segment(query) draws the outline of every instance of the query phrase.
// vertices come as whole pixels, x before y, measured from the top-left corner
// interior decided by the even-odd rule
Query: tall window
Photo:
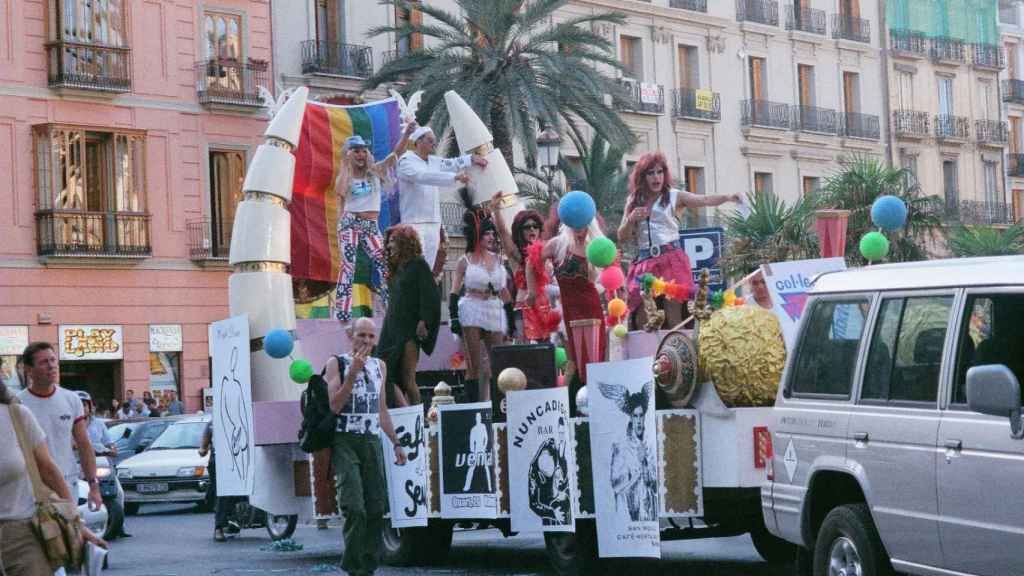
[[[211,255],[215,257],[227,256],[230,243],[233,222],[236,209],[243,196],[242,187],[245,174],[245,153],[237,150],[211,150],[209,154],[210,179]]]
[[[945,159],[942,164],[943,178],[943,187],[947,211],[957,212],[959,206],[958,175],[957,164],[955,159]]]
[[[1017,70],[1018,44],[1013,42],[1007,42],[1005,46],[1007,65],[1007,74],[1010,79],[1018,79]],[[1014,3],[1015,8],[1016,10],[1016,3]]]
[[[995,92],[992,82],[985,80],[978,80],[979,98],[979,106],[978,117],[983,120],[990,120],[997,119],[999,114],[998,108],[995,99]]]
[[[798,79],[799,101],[800,106],[807,107],[815,106],[814,75],[814,66],[806,65],[802,64],[798,66]]]
[[[698,48],[691,46],[680,45],[678,48],[678,55],[679,69],[678,86],[683,89],[696,89],[700,88],[700,84],[698,54]]]
[[[405,9],[401,7],[396,7],[396,19],[399,27],[404,26],[417,26],[422,24],[422,12],[414,8],[410,10]],[[417,50],[423,47],[422,35],[418,33],[398,37],[397,50],[399,55],[403,55],[413,50]],[[414,3],[420,0],[413,0]]]
[[[322,43],[333,43],[342,42],[344,34],[343,25],[343,13],[341,3],[344,0],[315,0],[315,12],[317,40]]]
[[[112,46],[125,46],[127,42],[125,24],[124,0],[57,0],[57,4],[61,7],[60,18],[60,29],[53,39],[74,42]]]
[[[938,82],[939,114],[953,117],[955,108],[954,106],[953,77],[942,75],[937,78]]]
[[[771,193],[773,189],[772,182],[772,174],[765,172],[754,172],[754,188],[755,194]]]
[[[766,63],[764,58],[758,57],[749,57],[749,70],[750,98],[753,100],[764,100],[765,98],[767,81],[766,76]]]
[[[624,73],[626,77],[642,81],[643,77],[642,47],[640,38],[622,35],[619,42],[619,57],[624,69]]]
[[[1011,116],[1009,119],[1009,152],[1012,154],[1018,154],[1021,148],[1021,117],[1017,116]]]
[[[840,0],[839,6],[841,15],[845,18],[860,18],[860,5],[859,0]]]
[[[985,200],[990,206],[1000,202],[999,190],[998,165],[996,162],[988,161],[984,161],[984,172]]]
[[[912,110],[915,108],[913,94],[913,73],[906,71],[895,71],[896,80],[895,85],[896,90],[897,110]]]
[[[859,73],[853,72],[843,72],[844,108],[845,113],[858,113],[860,110],[860,90]]]
[[[706,193],[705,188],[704,168],[696,166],[685,166],[683,170],[684,178],[684,188],[691,193],[702,195]],[[686,224],[692,227],[699,227],[705,224],[706,209],[694,209],[692,210],[687,210],[684,215],[686,218]]]
[[[915,180],[917,177],[917,155],[903,152],[900,152],[900,167],[908,172]]]
[[[805,176],[802,180],[803,196],[809,196],[817,192],[821,185],[819,177],[809,176]]]
[[[214,12],[206,12],[205,17],[206,59],[217,60],[238,60],[242,59],[241,19],[239,15]]]

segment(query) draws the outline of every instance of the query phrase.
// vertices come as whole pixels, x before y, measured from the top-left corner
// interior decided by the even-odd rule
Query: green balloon
[[[611,265],[615,260],[617,253],[616,245],[608,238],[602,236],[591,241],[586,248],[586,254],[589,262],[593,265],[600,268],[605,268]]]
[[[642,285],[644,290],[650,290],[651,287],[655,279],[654,275],[650,273],[645,273],[641,278]]]
[[[860,252],[864,258],[870,262],[878,261],[882,259],[887,255],[890,246],[887,238],[881,232],[873,231],[865,234],[861,239],[859,245]]]
[[[313,374],[313,369],[311,363],[304,359],[299,359],[292,362],[289,368],[289,376],[296,384],[306,384],[311,378]]]
[[[567,353],[564,347],[557,347],[555,351],[555,359],[557,369],[562,369],[568,361]]]
[[[718,309],[722,307],[724,303],[724,293],[722,290],[718,290],[712,293],[711,304],[714,309]]]

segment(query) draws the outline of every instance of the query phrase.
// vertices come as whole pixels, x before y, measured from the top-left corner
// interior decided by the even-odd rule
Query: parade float
[[[691,301],[692,324],[666,331],[628,332],[620,321],[625,303],[609,301],[609,360],[587,366],[587,386],[575,391],[559,384],[566,354],[550,345],[504,346],[493,354],[492,402],[457,403],[457,344],[444,325],[436,353],[419,361],[430,404],[391,411],[397,433],[409,461],[406,466],[387,465],[391,522],[385,534],[386,561],[407,565],[441,562],[449,550],[454,529],[495,527],[504,533],[543,532],[552,566],[559,574],[582,573],[602,557],[660,556],[660,541],[749,534],[764,559],[787,561],[793,549],[764,530],[759,491],[773,454],[768,426],[772,405],[785,362],[787,334],[796,328],[810,279],[819,272],[844,266],[840,258],[766,265],[762,271],[771,290],[774,310],[745,305],[732,291],[709,293],[706,272],[694,296],[654,277],[644,280],[648,307],[657,295]],[[300,398],[306,380],[333,355],[344,352],[348,342],[334,319],[297,319],[293,275],[310,285],[331,282],[338,276],[332,186],[343,140],[356,132],[364,136],[379,159],[392,147],[410,113],[398,97],[359,106],[331,106],[307,100],[307,89],[299,88],[276,111],[250,167],[231,240],[230,318],[210,325],[218,494],[244,495],[272,516],[296,515],[305,520],[338,514],[324,457],[299,450]],[[456,93],[445,95],[452,125],[462,150],[489,157],[488,169],[471,174],[473,199],[488,201],[498,189],[515,191],[512,175],[482,122]],[[600,278],[605,287],[623,283],[603,242],[587,256],[606,267]],[[398,190],[389,195],[381,212],[381,226],[394,221]],[[501,208],[514,213],[522,204],[511,193]],[[449,382],[435,383],[427,375],[450,374]],[[316,300],[302,293],[303,305]]]

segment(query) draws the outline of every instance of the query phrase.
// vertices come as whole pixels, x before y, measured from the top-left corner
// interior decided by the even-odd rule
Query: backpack
[[[305,453],[313,453],[331,446],[337,425],[337,415],[330,409],[329,400],[328,385],[325,377],[326,365],[321,373],[310,378],[305,391],[301,394],[300,405],[302,421],[298,436],[300,447]],[[337,356],[339,367],[339,378],[344,378],[345,364],[341,356]]]

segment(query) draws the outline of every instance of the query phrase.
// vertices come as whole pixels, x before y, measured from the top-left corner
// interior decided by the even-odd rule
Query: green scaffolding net
[[[887,27],[891,30],[920,33],[930,38],[944,37],[959,40],[965,43],[999,45],[998,12],[998,0],[888,0],[886,10]]]

